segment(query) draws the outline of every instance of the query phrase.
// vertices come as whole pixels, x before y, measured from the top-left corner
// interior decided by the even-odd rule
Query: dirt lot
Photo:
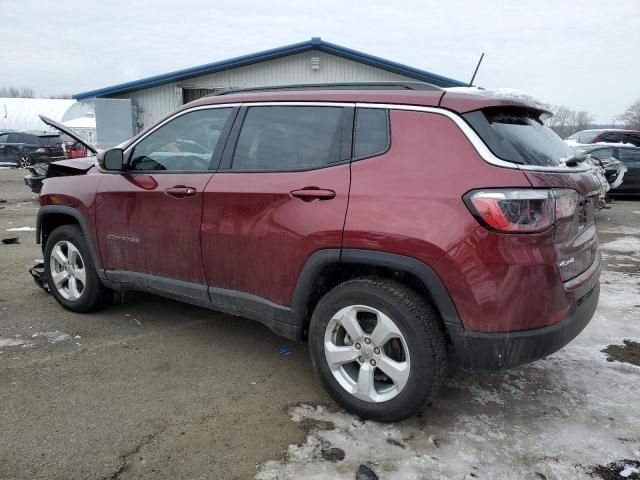
[[[640,458],[640,368],[637,364],[637,344],[640,340],[640,201],[621,201],[597,215],[606,268],[603,274],[600,307],[592,323],[571,345],[547,359],[508,372],[477,374],[456,371],[438,399],[415,418],[392,426],[363,421],[338,411],[312,373],[306,346],[279,338],[259,324],[145,294],[129,293],[105,311],[92,315],[78,315],[65,311],[32,282],[26,268],[42,255],[31,231],[7,232],[9,228],[34,227],[38,201],[22,184],[22,171],[0,170],[0,222],[0,238],[19,237],[20,244],[0,246],[0,479],[231,478],[354,478],[357,467],[365,463],[382,478],[523,478],[528,479],[601,478],[628,469],[631,479]],[[291,355],[280,354],[282,347],[291,347]]]

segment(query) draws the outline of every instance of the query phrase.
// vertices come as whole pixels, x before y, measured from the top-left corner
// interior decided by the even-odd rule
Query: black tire
[[[103,285],[98,276],[85,238],[78,225],[64,225],[53,230],[47,239],[44,251],[44,268],[46,277],[51,293],[59,304],[67,309],[75,312],[86,313],[98,310],[107,305],[113,299],[113,291]],[[51,254],[54,246],[61,241],[69,242],[76,247],[81,256],[84,266],[86,280],[79,298],[75,300],[66,300],[54,283],[51,270]]]
[[[363,418],[386,422],[402,420],[415,414],[427,401],[435,396],[444,383],[447,373],[447,351],[445,338],[438,314],[424,298],[400,282],[374,277],[355,278],[339,285],[328,292],[319,302],[312,316],[309,333],[309,348],[314,369],[319,374],[322,384],[335,401],[345,409]],[[376,309],[392,319],[404,337],[410,355],[410,367],[408,379],[403,389],[392,399],[377,403],[361,400],[343,388],[337,381],[329,367],[324,348],[325,332],[333,316],[342,309],[354,305],[362,305]]]

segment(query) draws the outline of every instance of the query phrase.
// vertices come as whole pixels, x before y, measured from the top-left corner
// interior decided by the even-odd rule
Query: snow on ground
[[[9,228],[5,230],[8,232],[13,232],[29,231],[33,231],[37,230],[33,227],[28,227],[24,226],[26,227],[19,227]]]
[[[640,238],[633,237],[631,236],[627,236],[602,244],[601,248],[605,250],[611,250],[619,252],[632,253],[636,253],[640,252]]]
[[[9,347],[30,347],[34,346],[34,341],[38,339],[43,339],[52,344],[64,341],[71,340],[72,336],[62,331],[56,330],[57,331],[43,332],[38,332],[31,335],[32,340],[25,340],[19,337],[9,338],[0,338],[0,348]]]
[[[321,406],[300,405],[289,411],[293,422],[305,421],[316,425],[302,445],[289,445],[285,461],[269,461],[261,467],[256,477],[260,480],[315,479],[353,479],[359,465],[368,464],[381,479],[543,479],[590,478],[590,468],[623,459],[640,461],[640,367],[627,363],[609,362],[602,350],[610,344],[621,344],[624,339],[640,341],[640,281],[639,276],[606,270],[602,275],[600,304],[594,318],[580,336],[562,350],[547,358],[506,372],[470,373],[456,371],[437,399],[419,415],[401,423],[385,424],[363,420],[343,412],[331,412]],[[332,447],[345,450],[344,460],[333,462],[323,459],[323,452]]]

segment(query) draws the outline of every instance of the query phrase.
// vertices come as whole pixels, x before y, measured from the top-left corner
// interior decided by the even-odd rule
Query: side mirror
[[[123,149],[119,148],[113,148],[104,152],[98,158],[100,166],[106,170],[111,171],[124,171],[124,153]]]

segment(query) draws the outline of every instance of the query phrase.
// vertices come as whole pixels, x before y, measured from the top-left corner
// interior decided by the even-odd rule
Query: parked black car
[[[593,147],[581,147],[582,152],[590,154],[592,158],[599,160],[605,169],[605,174],[612,187],[608,194],[613,197],[627,195],[640,195],[640,147],[627,146],[609,146],[601,144]],[[620,160],[626,167],[623,180],[619,185],[616,185],[614,176],[616,172],[606,167],[607,161],[613,158]]]
[[[42,163],[48,163],[66,158],[65,152],[63,146],[64,139],[62,135],[58,134],[35,134],[26,132],[10,131],[2,131],[0,134],[0,165],[9,166],[14,166],[18,168],[26,168],[32,165]]]
[[[62,132],[59,136],[64,138],[70,158],[79,158],[97,154],[98,150],[79,136],[78,134],[71,129],[42,115],[38,115],[44,123]],[[42,188],[42,182],[47,176],[49,164],[39,164],[27,167],[30,172],[24,178],[25,185],[29,187],[32,192],[39,194]],[[66,160],[66,156],[62,158]]]

